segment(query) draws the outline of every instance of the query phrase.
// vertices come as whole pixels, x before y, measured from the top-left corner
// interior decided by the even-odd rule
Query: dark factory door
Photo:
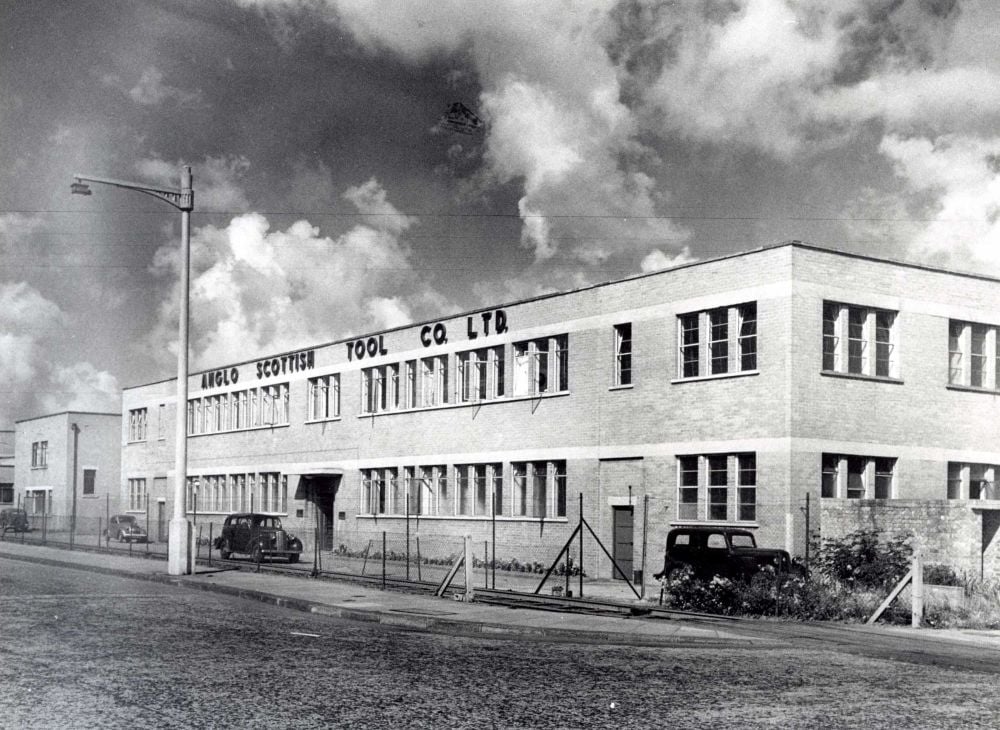
[[[634,510],[632,506],[613,508],[613,556],[620,569],[624,572],[624,576],[612,567],[613,578],[619,580],[626,579],[631,581],[633,574],[633,522]]]

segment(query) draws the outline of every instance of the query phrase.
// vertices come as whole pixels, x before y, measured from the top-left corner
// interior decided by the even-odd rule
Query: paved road
[[[236,727],[710,727],[997,727],[1000,716],[992,675],[863,658],[812,649],[646,649],[567,643],[475,639],[415,633],[300,613],[217,594],[0,558],[0,688],[4,727],[190,727],[199,726]]]

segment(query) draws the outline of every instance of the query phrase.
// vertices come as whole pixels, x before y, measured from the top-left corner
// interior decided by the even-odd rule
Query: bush
[[[853,588],[882,590],[893,586],[909,571],[913,551],[908,542],[908,538],[881,539],[875,530],[861,530],[837,539],[824,538],[817,560],[817,569],[825,576]]]

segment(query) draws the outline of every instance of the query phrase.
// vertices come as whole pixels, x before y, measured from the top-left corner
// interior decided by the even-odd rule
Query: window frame
[[[675,382],[739,376],[758,373],[759,355],[758,301],[752,300],[694,311],[678,313],[676,317],[677,339],[677,361]]]
[[[633,337],[633,329],[631,321],[614,325],[613,330],[613,368],[612,387],[623,388],[633,386],[633,366],[634,362],[633,351],[634,346]]]
[[[900,311],[880,307],[852,304],[834,300],[824,300],[822,312],[822,346],[821,373],[827,375],[839,375],[849,377],[901,381],[899,348],[900,332]]]

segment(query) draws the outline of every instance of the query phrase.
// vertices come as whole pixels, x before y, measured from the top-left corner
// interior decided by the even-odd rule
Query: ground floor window
[[[895,481],[896,459],[889,457],[878,457],[823,453],[821,459],[821,497],[826,498],[871,499],[889,499],[895,497]]]
[[[561,461],[512,462],[512,482],[513,488],[512,515],[537,518],[566,516],[566,461]]]
[[[726,454],[683,455],[678,457],[677,515],[679,520],[738,521],[756,521],[757,472],[756,455],[752,453]]]
[[[497,493],[502,499],[503,485],[503,477],[502,464],[490,463],[488,464],[476,464],[456,465],[455,491],[457,500],[456,515],[491,516],[491,501]]]
[[[193,476],[187,478],[186,493],[187,512],[215,513],[260,512],[282,514],[288,514],[288,477],[280,472],[263,472]]]
[[[51,489],[32,489],[28,488],[25,493],[25,500],[24,509],[30,514],[40,514],[51,513],[52,509],[52,500]]]
[[[1000,465],[977,463],[955,462],[948,462],[947,489],[947,499],[1000,499],[1000,493],[998,493],[997,479],[1000,475]]]
[[[142,478],[132,478],[128,480],[128,511],[145,511],[147,502],[147,494],[146,479]]]
[[[0,484],[0,504],[14,504],[14,485],[11,483]]]

